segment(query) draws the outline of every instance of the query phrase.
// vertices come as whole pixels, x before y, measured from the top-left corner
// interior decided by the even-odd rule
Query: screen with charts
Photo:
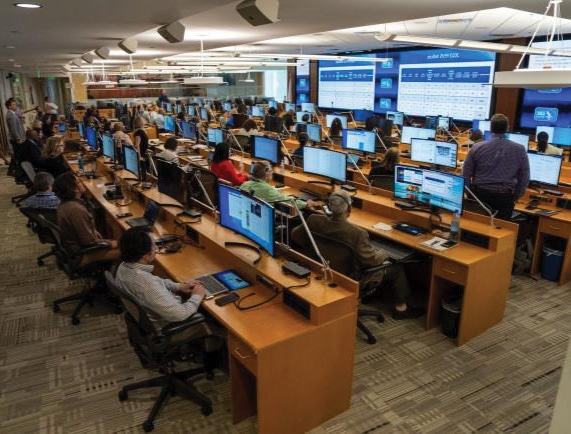
[[[345,184],[347,177],[347,154],[337,151],[333,151],[328,149],[309,147],[305,146],[303,149],[303,171],[309,173],[326,177],[332,180],[336,180]]]
[[[253,149],[252,153],[253,158],[261,159],[270,161],[273,164],[277,164],[280,159],[280,144],[281,146],[280,140],[262,136],[254,136]]]
[[[452,168],[456,168],[457,160],[457,155],[458,145],[455,143],[445,142],[441,142],[434,140],[430,140],[414,138],[411,140],[410,155],[410,159],[414,161],[448,167]]]
[[[547,133],[549,137],[548,142],[555,145],[566,146],[571,146],[571,128],[567,128],[544,126],[538,126],[536,129],[536,138],[539,133],[543,131]]]
[[[374,131],[356,130],[351,130],[347,129],[343,130],[342,137],[342,148],[345,149],[359,151],[367,153],[375,153],[376,135]]]
[[[395,170],[394,197],[403,199],[415,204],[419,204],[446,210],[452,212],[457,212],[462,213],[462,209],[464,189],[464,177],[445,172],[409,166],[396,165]]]
[[[218,184],[219,200],[220,224],[225,227],[241,234],[261,247],[273,256],[274,252],[274,208],[265,202],[224,184]]]
[[[224,141],[222,129],[216,128],[208,128],[207,131],[207,135],[208,145],[211,146],[215,146],[220,143]]]
[[[428,128],[420,128],[408,126],[404,126],[402,129],[401,138],[401,143],[406,144],[410,144],[412,138],[430,139],[434,139],[436,135],[436,130]]]
[[[558,185],[562,162],[561,156],[532,153],[528,153],[528,157],[530,168],[530,182],[532,182],[554,186]]]
[[[394,125],[403,126],[404,122],[404,113],[400,112],[391,111],[387,111],[386,114],[386,119],[388,120],[392,120]]]

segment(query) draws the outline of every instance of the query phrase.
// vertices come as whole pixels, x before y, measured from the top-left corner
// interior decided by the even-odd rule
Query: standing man
[[[524,193],[529,182],[530,172],[527,150],[521,145],[507,139],[506,134],[509,127],[509,121],[506,115],[496,113],[491,119],[490,127],[492,135],[490,140],[474,144],[467,157],[463,166],[463,175],[467,184],[479,198],[493,209],[498,211],[496,217],[506,220],[510,219],[517,199]]]
[[[47,113],[53,115],[57,115],[58,113],[58,106],[50,101],[50,97],[49,96],[45,96],[44,101],[44,107],[45,113]]]
[[[6,120],[10,149],[8,150],[12,155],[8,172],[8,175],[13,176],[18,176],[19,168],[19,156],[21,144],[25,141],[25,131],[21,120],[17,112],[17,103],[14,98],[10,98],[4,103],[7,109]]]

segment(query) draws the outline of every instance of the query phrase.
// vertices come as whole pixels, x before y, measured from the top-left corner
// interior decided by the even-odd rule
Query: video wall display
[[[458,120],[488,119],[490,115],[496,54],[482,51],[454,49],[425,49],[386,52],[364,55],[388,59],[383,62],[319,61],[318,105],[323,108],[345,110],[371,110],[377,113],[384,113],[388,111],[400,111],[413,116],[442,115],[451,117]]]
[[[310,102],[310,61],[306,59],[297,59],[296,76],[296,104],[299,105]]]

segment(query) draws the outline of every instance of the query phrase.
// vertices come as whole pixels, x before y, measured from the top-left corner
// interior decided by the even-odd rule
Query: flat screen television
[[[312,121],[312,114],[311,112],[299,111],[296,114],[296,122],[300,122],[309,123]]]
[[[376,135],[374,131],[370,131],[350,129],[344,129],[342,135],[342,148],[344,149],[364,152],[367,153],[375,153],[376,139]]]
[[[453,123],[453,119],[452,117],[442,116],[438,116],[437,122],[437,126],[438,128],[443,130],[450,131],[452,127]]]
[[[280,160],[280,148],[281,144],[279,140],[277,139],[261,136],[252,136],[254,137],[252,153],[253,158],[261,159],[270,161],[273,164],[277,164]]]
[[[220,143],[224,142],[223,134],[223,130],[219,128],[208,128],[207,130],[207,134],[208,146],[215,146]]]
[[[343,152],[335,151],[327,149],[305,146],[303,149],[303,170],[304,172],[321,176],[328,178],[332,181],[337,181],[344,184],[347,180],[347,154]]]
[[[171,133],[175,133],[176,130],[175,125],[175,119],[173,116],[165,115],[164,118],[164,128],[166,132]]]
[[[428,115],[430,116],[426,116],[425,121],[424,128],[431,129],[436,129],[438,126],[438,116],[434,116]]]
[[[307,124],[306,129],[306,133],[307,133],[310,140],[317,143],[321,142],[322,138],[322,128],[320,124]]]
[[[331,124],[335,118],[338,118],[341,122],[343,130],[348,128],[347,123],[347,116],[335,114],[327,114],[326,117],[326,125],[329,129],[331,126]]]
[[[204,108],[201,108],[200,111],[200,116],[201,120],[205,121],[209,121],[209,118],[208,109]]]
[[[284,122],[283,118],[276,116],[266,115],[264,121],[264,129],[267,131],[279,133],[283,133],[284,129]]]
[[[411,144],[411,139],[415,138],[428,139],[434,139],[436,135],[436,129],[420,128],[409,126],[403,126],[401,136],[401,143],[406,144]]]
[[[553,186],[557,186],[559,182],[559,178],[563,161],[561,156],[540,154],[536,153],[528,153],[528,157],[530,169],[530,182],[535,183]]]
[[[491,121],[489,120],[484,120],[474,119],[472,123],[472,130],[476,130],[478,129],[484,133],[491,130]]]
[[[108,134],[104,134],[101,136],[102,140],[102,155],[109,158],[113,161],[115,161],[116,157],[116,153],[114,141],[112,136]]]
[[[137,150],[133,146],[127,145],[123,145],[124,169],[128,171],[134,175],[138,181],[141,181],[141,170],[139,154]]]
[[[458,147],[457,143],[453,142],[442,142],[434,140],[413,138],[411,139],[410,154],[410,160],[418,162],[453,168],[456,168]]]
[[[269,100],[268,102],[268,106],[269,108],[273,108],[277,109],[278,108],[278,104],[277,101],[273,100]]]
[[[443,209],[452,212],[462,213],[463,209],[464,177],[446,172],[409,166],[397,165],[395,169],[394,197],[416,204],[438,209]]]

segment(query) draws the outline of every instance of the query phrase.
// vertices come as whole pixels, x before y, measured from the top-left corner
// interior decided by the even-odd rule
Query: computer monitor
[[[125,170],[129,171],[131,173],[140,181],[141,179],[141,171],[139,154],[137,150],[133,146],[129,145],[123,145],[124,166]]]
[[[230,102],[224,102],[223,107],[224,111],[227,112],[231,111],[232,109],[232,103]]]
[[[263,118],[265,115],[265,111],[264,107],[258,106],[252,106],[251,109],[251,113],[252,117],[254,117]]]
[[[363,152],[368,153],[375,153],[376,139],[376,135],[374,131],[359,130],[349,129],[344,129],[342,135],[342,149],[354,150]]]
[[[186,200],[186,169],[173,162],[170,162],[153,156],[153,161],[156,167],[157,173],[157,185],[158,191],[171,197],[181,204],[184,204]]]
[[[209,119],[208,110],[205,108],[201,108],[200,111],[200,118],[205,121],[208,121]]]
[[[85,127],[83,123],[78,121],[77,126],[80,138],[85,138]]]
[[[299,111],[297,112],[296,113],[296,122],[301,122],[310,123],[312,119],[312,113],[310,112],[303,111]],[[304,117],[306,118],[304,121]]]
[[[331,127],[331,124],[335,118],[338,118],[341,122],[343,130],[348,128],[347,123],[347,116],[335,114],[327,114],[326,117],[326,125],[328,128]]]
[[[307,173],[313,174],[329,178],[333,181],[338,181],[342,183],[345,183],[347,179],[347,155],[342,152],[326,149],[306,146],[303,149],[303,171]]]
[[[401,136],[401,143],[406,144],[411,144],[411,139],[415,138],[430,139],[434,139],[436,135],[436,129],[419,128],[410,126],[403,126]]]
[[[453,142],[443,142],[432,140],[414,138],[411,140],[410,153],[410,159],[414,161],[448,167],[452,168],[456,168],[458,147],[457,143]]]
[[[278,133],[282,133],[284,130],[284,122],[283,118],[276,116],[266,115],[264,121],[264,130]]]
[[[95,128],[91,127],[87,127],[86,129],[85,127],[85,138],[89,147],[93,149],[98,149],[97,142],[97,133]]]
[[[266,251],[272,256],[274,255],[274,235],[275,225],[274,208],[267,203],[257,198],[250,196],[243,192],[227,185],[220,183],[218,187],[219,199],[220,225],[224,227],[236,232],[244,236]]]
[[[438,128],[443,130],[450,131],[453,124],[453,119],[452,117],[442,116],[438,116],[437,125]]]
[[[58,126],[58,129],[59,133],[63,133],[62,134],[66,132],[67,127],[65,122],[60,122]]]
[[[261,159],[270,161],[273,164],[277,164],[280,160],[280,150],[281,144],[279,140],[277,139],[261,136],[254,136],[254,139],[252,153],[253,158]]]
[[[206,168],[191,163],[186,167],[187,191],[187,208],[193,208],[198,207],[204,210],[215,211],[218,206],[218,177],[212,172]]]
[[[173,106],[172,103],[165,102],[163,103],[164,107],[164,110],[168,113],[172,113]]]
[[[296,112],[296,104],[292,103],[286,103],[285,106],[285,111],[287,112],[291,110],[291,111]]]
[[[472,125],[472,130],[474,130],[478,129],[484,133],[484,132],[492,130],[491,129],[491,121],[489,120],[484,120],[474,119]]]
[[[554,186],[558,186],[562,164],[562,160],[561,156],[555,155],[549,155],[533,153],[528,153],[528,157],[530,169],[530,182],[532,182]]]
[[[426,116],[425,121],[424,128],[431,129],[436,129],[438,125],[438,116],[432,116],[428,115],[430,116]]]
[[[115,147],[114,140],[112,136],[108,134],[104,134],[101,136],[102,140],[102,155],[109,158],[113,161],[115,161],[116,157]]]
[[[207,134],[208,146],[215,146],[220,143],[224,141],[222,129],[218,128],[208,128],[207,130]]]
[[[463,177],[451,173],[409,166],[397,165],[395,168],[394,196],[399,199],[403,199],[412,203],[428,206],[433,208],[442,209],[452,212],[462,213],[463,207],[464,181]]]
[[[547,133],[549,137],[548,141],[552,144],[562,146],[571,146],[571,128],[554,127],[546,126],[538,126],[536,129],[536,137],[539,132],[543,131]]]
[[[268,103],[268,107],[271,108],[277,109],[278,108],[278,104],[277,101],[273,100],[269,100]]]
[[[315,112],[315,104],[313,103],[301,103],[301,111],[313,113]]]
[[[169,133],[173,133],[176,131],[175,124],[175,119],[173,116],[165,115],[164,118],[164,127],[165,131]]]
[[[176,114],[181,113],[182,111],[182,104],[178,103],[176,105]]]
[[[186,106],[187,112],[187,114],[190,116],[195,116],[195,107],[192,105],[188,105]]]
[[[317,143],[321,142],[322,138],[322,128],[320,124],[307,124],[306,127],[306,133],[307,133],[310,140]]]
[[[183,121],[181,124],[182,136],[187,139],[194,140],[198,139],[197,138],[196,131],[196,125],[192,122],[187,121]]]
[[[526,150],[526,152],[529,148],[529,136],[525,134],[515,133],[507,133],[506,137],[507,139],[522,145]]]
[[[404,113],[402,112],[391,111],[387,111],[385,116],[387,120],[392,120],[394,124],[399,126],[403,126],[404,122]]]

